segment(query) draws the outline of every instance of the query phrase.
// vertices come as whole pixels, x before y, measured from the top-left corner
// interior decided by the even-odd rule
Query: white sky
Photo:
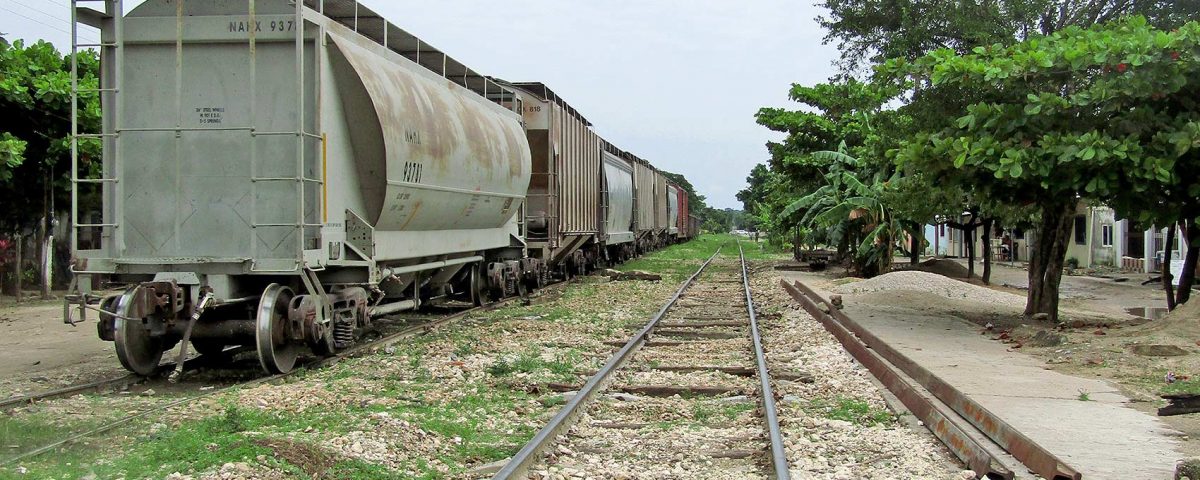
[[[819,9],[808,2],[781,0],[609,0],[604,2],[576,0],[512,0],[501,2],[462,1],[364,0],[365,5],[479,72],[514,81],[542,81],[594,123],[598,133],[616,145],[651,161],[660,168],[684,174],[715,208],[742,208],[735,196],[752,166],[767,160],[765,141],[779,137],[754,123],[753,114],[762,106],[789,106],[786,95],[791,83],[814,84],[825,80],[834,72],[835,47],[820,44],[824,33],[814,21]],[[0,30],[10,38],[47,39],[62,48],[70,46],[68,0],[0,0]],[[83,34],[95,40],[96,33]]]

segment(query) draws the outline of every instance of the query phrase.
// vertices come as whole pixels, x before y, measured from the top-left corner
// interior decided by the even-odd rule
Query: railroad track
[[[89,430],[71,435],[55,442],[0,460],[0,465],[7,465],[51,451],[64,445],[114,429],[148,415],[238,387],[244,387],[279,381],[304,371],[331,366],[342,360],[370,352],[378,351],[405,339],[414,337],[431,331],[439,327],[474,314],[489,311],[522,300],[522,297],[510,297],[487,305],[467,309],[424,321],[373,340],[359,343],[332,356],[316,359],[298,366],[288,373],[263,376],[246,381],[234,382],[219,388],[203,391],[132,413]],[[166,375],[174,368],[174,364],[163,364],[153,379],[132,374],[107,380],[96,381],[20,397],[7,399],[0,403],[0,410],[10,409],[16,406],[32,404],[41,401],[97,391],[107,391],[124,386],[152,381],[166,381]],[[569,280],[549,285],[541,289],[542,295],[555,292],[574,282]],[[203,356],[185,361],[185,367],[196,361],[202,361]]]
[[[781,285],[810,315],[824,326],[858,362],[862,364],[912,412],[932,433],[981,478],[996,479],[1026,478],[1025,469],[1047,480],[1081,480],[1082,474],[972,399],[873,334],[801,282],[788,283],[781,279]]]
[[[638,330],[566,403],[564,407],[493,477],[497,479],[525,478],[530,472],[554,468],[565,475],[677,478],[790,478],[767,365],[753,307],[745,260],[739,244],[739,261],[718,260],[720,249],[687,279],[651,320]]]

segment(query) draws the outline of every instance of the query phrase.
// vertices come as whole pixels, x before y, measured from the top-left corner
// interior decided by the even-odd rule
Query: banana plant
[[[866,166],[858,159],[846,153],[843,143],[837,151],[819,151],[812,154],[811,161],[827,165],[823,178],[823,185],[791,203],[780,212],[781,219],[800,215],[797,225],[807,228],[826,230],[831,243],[841,245],[856,241],[855,262],[861,274],[869,276],[885,272],[892,262],[896,242],[905,229],[882,198],[890,182],[886,172],[865,172]]]

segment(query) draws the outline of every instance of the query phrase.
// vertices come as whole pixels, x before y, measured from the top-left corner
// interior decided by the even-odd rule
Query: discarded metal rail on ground
[[[1022,463],[1034,473],[1049,480],[1080,480],[1082,475],[1048,451],[969,397],[878,338],[802,283],[789,284],[781,279],[782,286],[810,314],[841,342],[843,346],[883,384],[959,458],[980,476],[1008,479],[1014,478],[1014,472],[1002,463],[1005,452]]]

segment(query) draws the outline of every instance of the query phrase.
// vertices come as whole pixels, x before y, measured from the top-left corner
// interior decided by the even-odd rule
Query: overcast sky
[[[715,208],[741,208],[735,196],[753,165],[766,160],[765,142],[779,137],[754,123],[753,114],[762,106],[789,106],[786,95],[791,83],[812,84],[826,80],[833,72],[834,47],[820,44],[824,33],[813,20],[820,12],[810,1],[760,0],[741,2],[726,0],[610,0],[606,1],[514,0],[499,2],[464,1],[364,0],[365,4],[400,26],[480,72],[511,81],[542,81],[594,123],[599,134],[618,146],[651,161],[661,169],[684,174]],[[62,47],[69,46],[68,0],[0,0],[0,31],[12,38],[45,38]]]

